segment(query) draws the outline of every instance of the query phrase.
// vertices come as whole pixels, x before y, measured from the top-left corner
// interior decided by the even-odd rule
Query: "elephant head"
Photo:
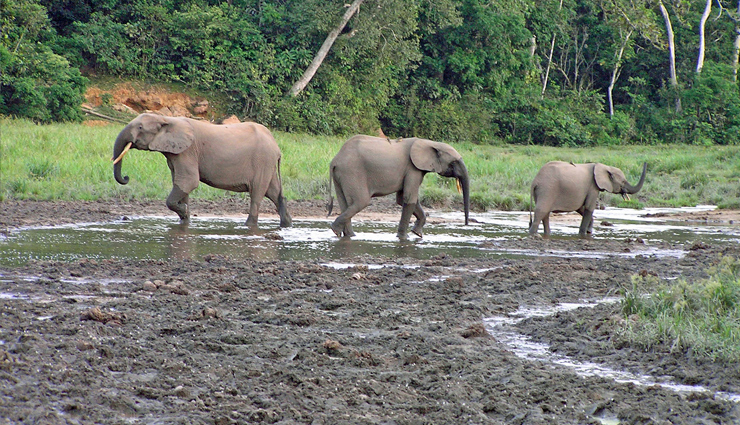
[[[627,180],[624,174],[619,168],[607,166],[603,164],[597,163],[594,167],[594,176],[597,186],[600,190],[622,195],[625,199],[629,200],[629,195],[637,193],[642,188],[646,175],[647,163],[644,163],[641,177],[638,183],[633,186]]]
[[[417,139],[412,146],[410,150],[410,159],[415,167],[423,171],[430,172],[435,172],[444,177],[451,177],[457,179],[458,191],[462,191],[464,207],[465,224],[467,225],[469,221],[469,208],[470,204],[469,193],[469,181],[468,172],[461,156],[455,149],[446,144],[423,139]]]
[[[122,159],[130,148],[163,152],[164,153],[179,154],[189,148],[195,140],[194,130],[188,122],[184,120],[146,113],[140,115],[129,123],[118,135],[114,145],[113,157],[114,165],[114,177],[119,184],[126,185],[129,180],[128,176],[123,177],[121,173]]]

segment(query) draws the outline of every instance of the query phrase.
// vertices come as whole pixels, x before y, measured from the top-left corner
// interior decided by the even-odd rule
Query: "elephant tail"
[[[329,217],[330,216],[333,209],[333,197],[332,193],[333,173],[333,168],[330,168],[329,190],[329,201],[327,205],[327,217]]]
[[[535,188],[536,187],[532,187],[530,191],[530,195],[529,212],[529,224],[530,228],[531,228],[533,221],[532,213],[533,207],[533,195]]]

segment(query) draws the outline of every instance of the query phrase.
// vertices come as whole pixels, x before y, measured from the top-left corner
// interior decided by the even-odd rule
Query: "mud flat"
[[[615,297],[634,273],[648,273],[667,278],[700,278],[721,255],[740,256],[738,245],[694,242],[667,244],[633,239],[601,240],[509,238],[492,243],[496,248],[529,253],[516,259],[499,256],[468,258],[440,252],[429,258],[359,255],[341,259],[271,260],[237,259],[216,252],[185,259],[137,259],[119,258],[33,261],[17,266],[0,266],[0,419],[0,423],[184,423],[195,424],[280,423],[428,423],[557,424],[739,423],[740,405],[726,395],[740,393],[739,365],[710,363],[667,347],[656,347],[647,353],[614,337],[621,320],[617,303],[585,307],[519,321],[505,330],[547,345],[552,353],[656,378],[649,386],[596,375],[584,376],[570,366],[520,356],[486,319],[509,316],[527,306],[549,306]],[[20,202],[2,205],[6,235],[21,226],[57,224],[60,216],[71,222],[117,220],[129,211],[167,214],[159,204],[58,203],[48,212],[49,204]],[[293,205],[293,217],[321,215],[321,204]],[[212,213],[243,212],[243,205],[210,205]],[[554,253],[596,252],[600,255],[555,256]],[[655,255],[656,249],[681,253],[677,255]],[[680,391],[662,382],[686,385]]]

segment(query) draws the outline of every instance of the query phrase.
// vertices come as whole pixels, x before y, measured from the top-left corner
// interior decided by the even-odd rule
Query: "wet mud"
[[[634,274],[648,273],[667,278],[699,278],[723,255],[740,256],[739,247],[695,242],[661,247],[682,252],[679,256],[653,256],[650,243],[636,240],[521,239],[501,241],[509,248],[534,253],[528,258],[459,258],[442,252],[429,259],[363,256],[344,259],[345,267],[336,267],[327,259],[269,261],[231,258],[214,252],[198,258],[161,260],[83,259],[72,261],[32,261],[20,266],[0,266],[0,423],[89,424],[95,423],[188,424],[278,423],[283,424],[385,423],[578,424],[731,424],[740,422],[740,405],[723,397],[721,393],[740,393],[739,365],[704,362],[689,353],[656,346],[648,353],[616,337],[615,330],[622,318],[615,303],[523,320],[513,327],[525,336],[548,344],[553,352],[690,385],[701,385],[707,391],[676,391],[661,385],[640,385],[597,376],[582,376],[565,366],[520,358],[484,320],[509,314],[521,307],[616,297]],[[7,233],[24,226],[115,220],[126,214],[169,214],[160,203],[40,203],[15,201],[1,204],[0,229]],[[197,203],[194,212],[220,214],[244,211],[242,203]],[[291,205],[293,217],[323,215],[319,201]],[[601,258],[548,256],[548,252],[607,252]],[[396,213],[391,204],[381,204],[373,213]]]

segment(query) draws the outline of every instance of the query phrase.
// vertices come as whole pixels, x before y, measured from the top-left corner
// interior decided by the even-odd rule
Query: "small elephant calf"
[[[620,169],[597,163],[576,164],[558,161],[552,161],[544,165],[533,180],[531,187],[531,196],[535,203],[534,212],[534,219],[530,221],[529,234],[533,235],[537,234],[539,223],[543,223],[545,237],[550,234],[549,218],[550,212],[578,212],[582,217],[578,235],[582,237],[592,233],[593,223],[593,212],[596,207],[600,191],[608,191],[628,198],[628,194],[634,194],[641,190],[646,176],[647,164],[644,163],[641,177],[638,183],[633,186],[628,183],[624,174]]]

